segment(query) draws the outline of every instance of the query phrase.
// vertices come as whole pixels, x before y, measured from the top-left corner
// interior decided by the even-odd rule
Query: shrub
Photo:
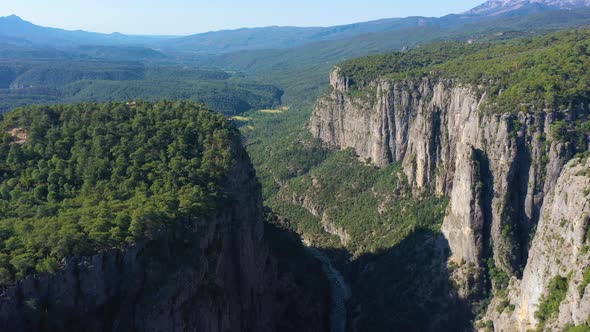
[[[543,327],[547,321],[556,315],[559,311],[559,307],[562,301],[565,299],[568,287],[568,279],[564,277],[557,275],[551,280],[549,285],[547,294],[541,298],[540,303],[536,312],[535,311],[535,316],[539,321],[539,326]]]
[[[572,326],[566,327],[565,332],[590,332],[590,327],[587,325],[580,325],[578,326]]]
[[[565,121],[556,121],[551,125],[550,130],[552,138],[557,141],[564,143],[569,141],[570,137],[568,125]]]
[[[590,282],[590,267],[587,267],[584,271],[582,280],[578,288],[580,296],[583,296],[586,288]]]
[[[499,314],[501,314],[504,310],[505,309],[510,306],[510,301],[507,299],[503,299],[498,305],[496,309]]]
[[[499,291],[507,288],[509,283],[510,277],[506,272],[499,268],[497,268],[493,259],[494,258],[490,258],[487,263],[488,265],[488,271],[494,290]]]

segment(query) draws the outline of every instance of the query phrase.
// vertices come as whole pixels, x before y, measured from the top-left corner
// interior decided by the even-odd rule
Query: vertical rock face
[[[549,285],[552,279],[558,276],[567,278],[567,294],[559,306],[559,311],[545,323],[545,331],[560,331],[568,324],[581,325],[586,322],[590,315],[590,287],[582,281],[584,272],[590,268],[590,241],[588,234],[590,219],[590,159],[573,159],[564,169],[559,177],[555,186],[548,195],[542,210],[539,225],[529,254],[529,258],[521,281],[514,280],[509,290],[509,302],[515,306],[514,311],[504,310],[499,315],[496,302],[488,309],[487,318],[493,321],[497,330],[512,331],[524,331],[535,329],[539,322],[535,315],[544,295],[547,296]]]
[[[456,173],[454,190],[451,193],[450,207],[442,230],[449,242],[453,256],[450,258],[457,263],[465,262],[475,264],[479,264],[479,258],[478,253],[481,253],[483,249],[483,227],[484,217],[482,209],[482,191],[479,190],[482,179],[479,173],[479,165],[476,160],[474,148],[472,146],[462,145],[458,148],[456,159]]]
[[[572,155],[567,146],[556,143],[547,148],[544,142],[553,118],[553,113],[484,114],[478,110],[486,95],[480,97],[469,87],[449,81],[436,82],[426,79],[416,82],[393,82],[386,80],[376,80],[351,94],[348,81],[336,68],[331,75],[331,91],[317,101],[309,127],[312,134],[330,146],[338,148],[352,147],[360,157],[382,166],[392,162],[400,162],[416,195],[431,193],[452,196],[451,212],[445,223],[446,234],[453,237],[450,242],[454,260],[476,263],[482,259],[483,241],[480,230],[470,228],[489,224],[492,247],[496,264],[514,275],[519,274],[526,259],[528,231],[537,221],[544,194],[550,189],[561,167]],[[463,163],[478,163],[477,169],[464,167]],[[478,198],[476,204],[472,200],[484,194],[488,196]],[[464,151],[466,145],[471,148],[471,153]],[[476,193],[485,188],[489,193]],[[542,162],[544,155],[550,156]]]
[[[328,298],[325,293],[308,294],[300,286],[292,270],[306,266],[279,266],[279,260],[269,248],[265,239],[260,189],[247,156],[239,144],[235,143],[236,164],[228,177],[226,188],[231,200],[225,209],[197,227],[194,233],[180,235],[173,239],[151,240],[123,249],[106,250],[91,257],[66,259],[64,268],[52,275],[30,277],[3,291],[0,297],[0,331],[43,331],[62,330],[107,331],[255,331],[300,330],[301,326],[309,326],[309,330],[325,331],[329,326]],[[317,284],[324,283],[323,277],[318,275]]]
[[[457,147],[454,184],[451,194],[449,208],[442,227],[442,232],[447,240],[451,251],[450,261],[459,267],[451,276],[458,286],[458,294],[466,299],[479,296],[482,290],[482,259],[485,249],[489,244],[489,231],[486,227],[485,203],[486,194],[483,188],[483,177],[480,170],[482,166],[479,162],[476,149],[472,146],[460,143]]]
[[[311,133],[329,146],[337,148],[353,148],[359,156],[379,166],[394,162],[401,163],[416,196],[431,194],[450,196],[451,202],[443,226],[443,232],[449,243],[452,261],[459,265],[465,264],[468,276],[460,273],[462,281],[469,280],[462,294],[479,293],[487,259],[492,258],[496,266],[510,275],[520,277],[529,256],[530,236],[541,215],[540,211],[547,194],[553,191],[564,164],[573,157],[574,149],[571,143],[561,143],[550,138],[550,127],[559,115],[554,110],[516,112],[511,115],[480,111],[480,105],[487,99],[472,88],[450,80],[433,80],[426,78],[416,81],[397,81],[379,79],[354,87],[337,67],[330,76],[331,90],[321,97],[316,104],[309,126]],[[576,117],[587,117],[586,110],[569,110]]]

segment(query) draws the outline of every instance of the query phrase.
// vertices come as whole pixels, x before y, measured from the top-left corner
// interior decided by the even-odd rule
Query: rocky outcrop
[[[291,203],[296,206],[299,206],[305,209],[315,217],[319,218],[322,227],[325,232],[329,234],[333,235],[339,238],[342,245],[345,246],[350,242],[350,237],[344,228],[339,226],[332,221],[329,216],[324,210],[324,207],[314,202],[313,198],[305,195],[299,196],[294,193],[290,193],[291,197]]]
[[[236,163],[227,178],[226,188],[229,199],[225,208],[201,223],[192,231],[186,230],[124,248],[109,249],[87,258],[68,258],[62,269],[51,275],[29,277],[2,291],[0,298],[0,330],[5,331],[276,331],[299,331],[304,325],[306,330],[324,331],[329,329],[329,290],[327,286],[311,293],[302,288],[299,269],[311,271],[316,285],[326,285],[319,262],[311,263],[303,256],[303,247],[288,248],[289,256],[298,258],[287,261],[277,254],[266,242],[260,188],[248,158],[242,147],[235,143],[234,152]],[[289,246],[288,241],[283,241],[282,248]],[[300,261],[308,262],[303,266],[297,266]]]
[[[574,159],[565,167],[554,188],[548,195],[542,210],[539,225],[530,252],[522,280],[513,280],[508,293],[508,300],[513,310],[499,308],[500,301],[495,301],[489,308],[486,319],[492,320],[497,331],[525,331],[537,329],[539,322],[535,315],[543,298],[548,295],[550,281],[557,276],[566,278],[568,284],[566,296],[559,306],[559,311],[545,323],[545,331],[561,331],[567,324],[580,325],[585,324],[590,316],[590,288],[582,275],[590,270],[590,240],[588,232],[590,228],[590,159]]]
[[[482,293],[483,272],[482,259],[485,248],[489,246],[489,229],[487,228],[485,212],[487,195],[483,187],[484,178],[481,173],[482,166],[479,162],[476,150],[471,146],[463,144],[458,144],[455,169],[454,187],[451,193],[449,208],[443,224],[442,231],[450,245],[451,253],[450,261],[456,268],[451,275],[457,286],[459,295],[465,298],[476,297]]]
[[[477,161],[474,147],[461,144],[458,148],[456,159],[456,169],[455,186],[451,193],[450,207],[443,228],[443,232],[453,245],[452,251],[453,255],[451,258],[456,263],[467,263],[478,264],[480,257],[477,255],[483,251],[484,241],[484,222],[485,218],[484,213],[483,201],[482,178],[480,172],[480,166]]]
[[[467,298],[477,299],[485,288],[488,259],[493,259],[494,266],[519,279],[529,257],[532,234],[539,220],[546,194],[553,191],[563,167],[576,151],[587,150],[587,145],[576,147],[574,142],[563,142],[551,137],[551,125],[561,117],[568,121],[588,118],[587,109],[549,110],[528,110],[524,104],[519,112],[500,114],[494,112],[492,104],[482,107],[487,101],[486,93],[477,92],[483,89],[451,80],[426,78],[410,81],[379,79],[368,82],[353,82],[336,67],[330,76],[331,88],[316,103],[309,125],[312,135],[333,148],[353,148],[359,157],[381,167],[396,162],[402,166],[414,194],[418,197],[426,195],[446,195],[452,199],[442,229],[451,250],[451,262],[460,269],[455,269],[452,277],[459,285],[459,293]]]
[[[400,163],[416,195],[430,194],[452,196],[451,214],[445,223],[445,229],[461,230],[462,237],[454,235],[450,242],[454,260],[476,262],[482,259],[483,239],[475,239],[479,231],[465,226],[473,223],[490,224],[490,240],[497,265],[514,275],[518,275],[526,259],[528,232],[536,223],[544,195],[552,185],[560,168],[572,155],[570,146],[559,143],[545,144],[549,128],[556,115],[550,112],[507,114],[484,113],[478,110],[487,97],[477,95],[473,88],[450,81],[432,81],[427,78],[416,82],[372,81],[352,92],[349,80],[336,69],[331,75],[331,91],[317,101],[309,127],[312,134],[330,146],[340,148],[352,147],[360,157],[380,166],[395,162]],[[473,193],[465,192],[482,189],[489,190],[489,196],[472,205]],[[477,170],[462,166],[463,162],[480,164]],[[476,172],[483,179],[475,181],[465,172]],[[465,145],[474,151],[465,155]],[[477,221],[466,220],[476,216]]]

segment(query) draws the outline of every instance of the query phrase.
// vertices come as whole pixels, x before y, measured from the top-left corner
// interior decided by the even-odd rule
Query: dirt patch
[[[7,131],[10,136],[14,139],[12,143],[21,145],[26,143],[27,141],[27,136],[28,138],[27,132],[25,129],[16,127],[18,128],[12,128]]]

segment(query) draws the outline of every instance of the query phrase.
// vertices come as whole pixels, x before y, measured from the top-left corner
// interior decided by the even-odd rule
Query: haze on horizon
[[[398,0],[364,0],[363,2],[347,0],[307,0],[291,1],[251,0],[218,0],[214,2],[201,0],[170,0],[166,1],[148,0],[81,0],[8,0],[8,3],[0,3],[0,16],[17,15],[26,20],[38,25],[73,30],[82,30],[106,33],[118,32],[127,34],[146,35],[185,35],[211,31],[249,27],[274,26],[331,26],[387,18],[413,16],[427,16],[436,17],[465,11],[483,2],[483,0],[456,0],[448,3],[438,0],[418,0],[414,1]]]

